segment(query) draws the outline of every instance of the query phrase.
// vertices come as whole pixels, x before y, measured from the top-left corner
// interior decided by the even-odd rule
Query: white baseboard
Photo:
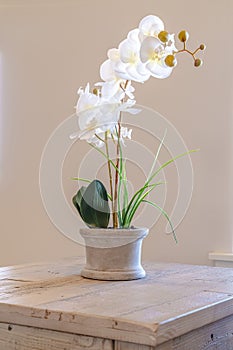
[[[214,265],[214,266],[221,267],[228,267],[233,268],[233,253],[228,253],[211,252],[208,256],[209,260],[212,260]]]

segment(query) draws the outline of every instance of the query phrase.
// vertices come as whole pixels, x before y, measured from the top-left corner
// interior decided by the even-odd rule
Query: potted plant
[[[126,39],[122,41],[117,49],[109,49],[108,58],[100,67],[100,74],[102,82],[96,83],[93,90],[88,83],[85,89],[81,88],[78,91],[79,97],[76,108],[80,131],[71,136],[87,141],[90,145],[106,159],[108,172],[109,184],[105,185],[97,179],[90,180],[86,179],[74,178],[88,183],[87,186],[82,186],[73,197],[73,203],[87,227],[79,230],[86,243],[86,265],[82,272],[82,276],[90,278],[108,280],[125,280],[141,278],[145,276],[145,272],[141,265],[141,246],[143,238],[149,233],[147,228],[134,228],[133,221],[135,214],[142,203],[146,203],[158,209],[167,219],[171,227],[175,241],[176,237],[170,218],[164,209],[154,202],[148,200],[148,195],[162,183],[156,181],[156,176],[161,170],[185,154],[180,154],[166,162],[157,169],[155,167],[163,141],[161,141],[149,174],[146,180],[138,190],[129,198],[127,184],[127,163],[124,158],[122,146],[124,139],[131,139],[131,131],[123,125],[122,112],[136,114],[141,111],[135,107],[134,89],[132,82],[143,83],[151,77],[162,79],[169,77],[177,63],[177,56],[182,53],[187,53],[192,57],[195,68],[201,66],[202,62],[196,55],[198,51],[206,49],[203,43],[195,51],[187,49],[188,32],[183,30],[178,34],[178,38],[182,45],[182,49],[177,49],[175,43],[175,35],[167,32],[161,19],[153,15],[149,15],[142,19],[138,27],[129,32]],[[115,151],[115,156],[111,157],[109,151],[109,143],[113,143]]]

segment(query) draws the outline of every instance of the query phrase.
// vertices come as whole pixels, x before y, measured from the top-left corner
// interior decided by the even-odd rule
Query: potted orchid
[[[169,77],[177,63],[177,56],[181,53],[186,53],[191,56],[195,67],[202,66],[202,60],[196,57],[198,51],[206,49],[203,43],[195,51],[187,49],[188,32],[183,30],[178,34],[178,38],[182,45],[180,49],[176,48],[175,35],[167,32],[161,19],[153,15],[149,15],[142,19],[138,27],[129,32],[126,39],[121,42],[118,48],[110,49],[108,53],[108,59],[100,66],[100,76],[102,81],[95,84],[93,90],[88,83],[85,88],[79,88],[78,93],[79,97],[76,108],[80,132],[71,135],[85,141],[105,158],[107,164],[109,183],[105,185],[97,179],[91,180],[87,179],[73,178],[86,182],[88,186],[82,186],[73,197],[73,203],[87,227],[80,232],[86,243],[86,265],[82,272],[83,277],[112,280],[133,279],[144,277],[145,272],[141,265],[141,249],[142,239],[149,233],[147,228],[134,228],[132,224],[135,214],[142,203],[150,204],[161,212],[167,219],[171,227],[175,240],[176,238],[170,218],[163,208],[148,199],[148,195],[158,187],[162,182],[156,182],[156,176],[161,170],[184,154],[171,159],[155,170],[155,166],[164,140],[161,141],[149,174],[146,180],[138,190],[129,198],[127,183],[127,163],[124,158],[122,145],[125,139],[130,139],[132,131],[123,125],[123,112],[134,114],[140,113],[139,109],[135,107],[134,89],[132,82],[144,83],[151,77],[162,79]],[[114,157],[110,155],[109,148],[110,143],[114,145],[115,153]]]

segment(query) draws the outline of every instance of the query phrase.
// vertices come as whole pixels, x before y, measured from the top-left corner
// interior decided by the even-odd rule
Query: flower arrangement
[[[186,53],[191,56],[195,67],[202,66],[202,60],[196,57],[197,52],[205,49],[205,45],[201,44],[196,50],[191,51],[186,47],[189,36],[188,31],[182,30],[177,36],[182,45],[181,49],[176,49],[175,35],[167,32],[161,19],[153,15],[149,15],[142,19],[138,27],[129,32],[126,39],[121,42],[118,48],[108,50],[108,59],[100,66],[100,76],[102,81],[95,84],[92,91],[88,82],[85,88],[78,89],[79,98],[76,107],[80,131],[71,136],[86,141],[106,158],[109,181],[109,189],[107,190],[103,183],[96,179],[92,181],[88,179],[73,178],[89,183],[87,187],[83,185],[73,197],[73,203],[85,223],[90,227],[108,228],[111,215],[113,228],[131,228],[133,218],[141,203],[147,203],[160,210],[169,222],[174,233],[171,221],[164,209],[147,199],[148,195],[162,183],[153,181],[157,174],[164,168],[178,158],[184,156],[183,154],[169,160],[155,171],[155,167],[163,141],[161,141],[149,174],[144,184],[129,198],[127,186],[127,179],[126,162],[123,157],[122,145],[124,144],[124,139],[131,139],[131,131],[122,124],[122,112],[136,114],[141,111],[134,107],[135,103],[133,82],[145,83],[151,76],[160,79],[168,78],[177,64],[177,56],[182,53]],[[109,147],[111,141],[115,146],[115,157],[110,158]]]

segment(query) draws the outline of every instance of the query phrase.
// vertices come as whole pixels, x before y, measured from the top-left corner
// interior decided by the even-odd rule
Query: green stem
[[[108,142],[107,132],[105,132],[105,140],[106,154],[108,159],[107,161],[109,177],[110,189],[110,193],[112,200],[112,213],[113,211],[113,186],[112,175],[110,159],[109,153]]]
[[[118,181],[119,177],[118,175],[118,171],[116,171],[115,176],[115,184],[114,193],[113,212],[113,226],[114,228],[118,228],[118,212],[117,214],[118,208]],[[121,114],[120,112],[120,117],[118,122],[117,141],[116,160],[116,168],[119,169],[120,155],[120,145],[121,127]]]
[[[120,152],[120,147],[121,127],[121,123],[122,113],[120,113],[119,121],[118,121],[117,140],[116,160],[116,167],[118,170],[115,174],[115,184],[114,193],[113,212],[113,226],[114,228],[118,228],[118,188],[119,172]],[[127,87],[129,81],[127,80],[124,87],[120,86],[124,91]],[[124,98],[121,102],[123,103],[124,102]]]

